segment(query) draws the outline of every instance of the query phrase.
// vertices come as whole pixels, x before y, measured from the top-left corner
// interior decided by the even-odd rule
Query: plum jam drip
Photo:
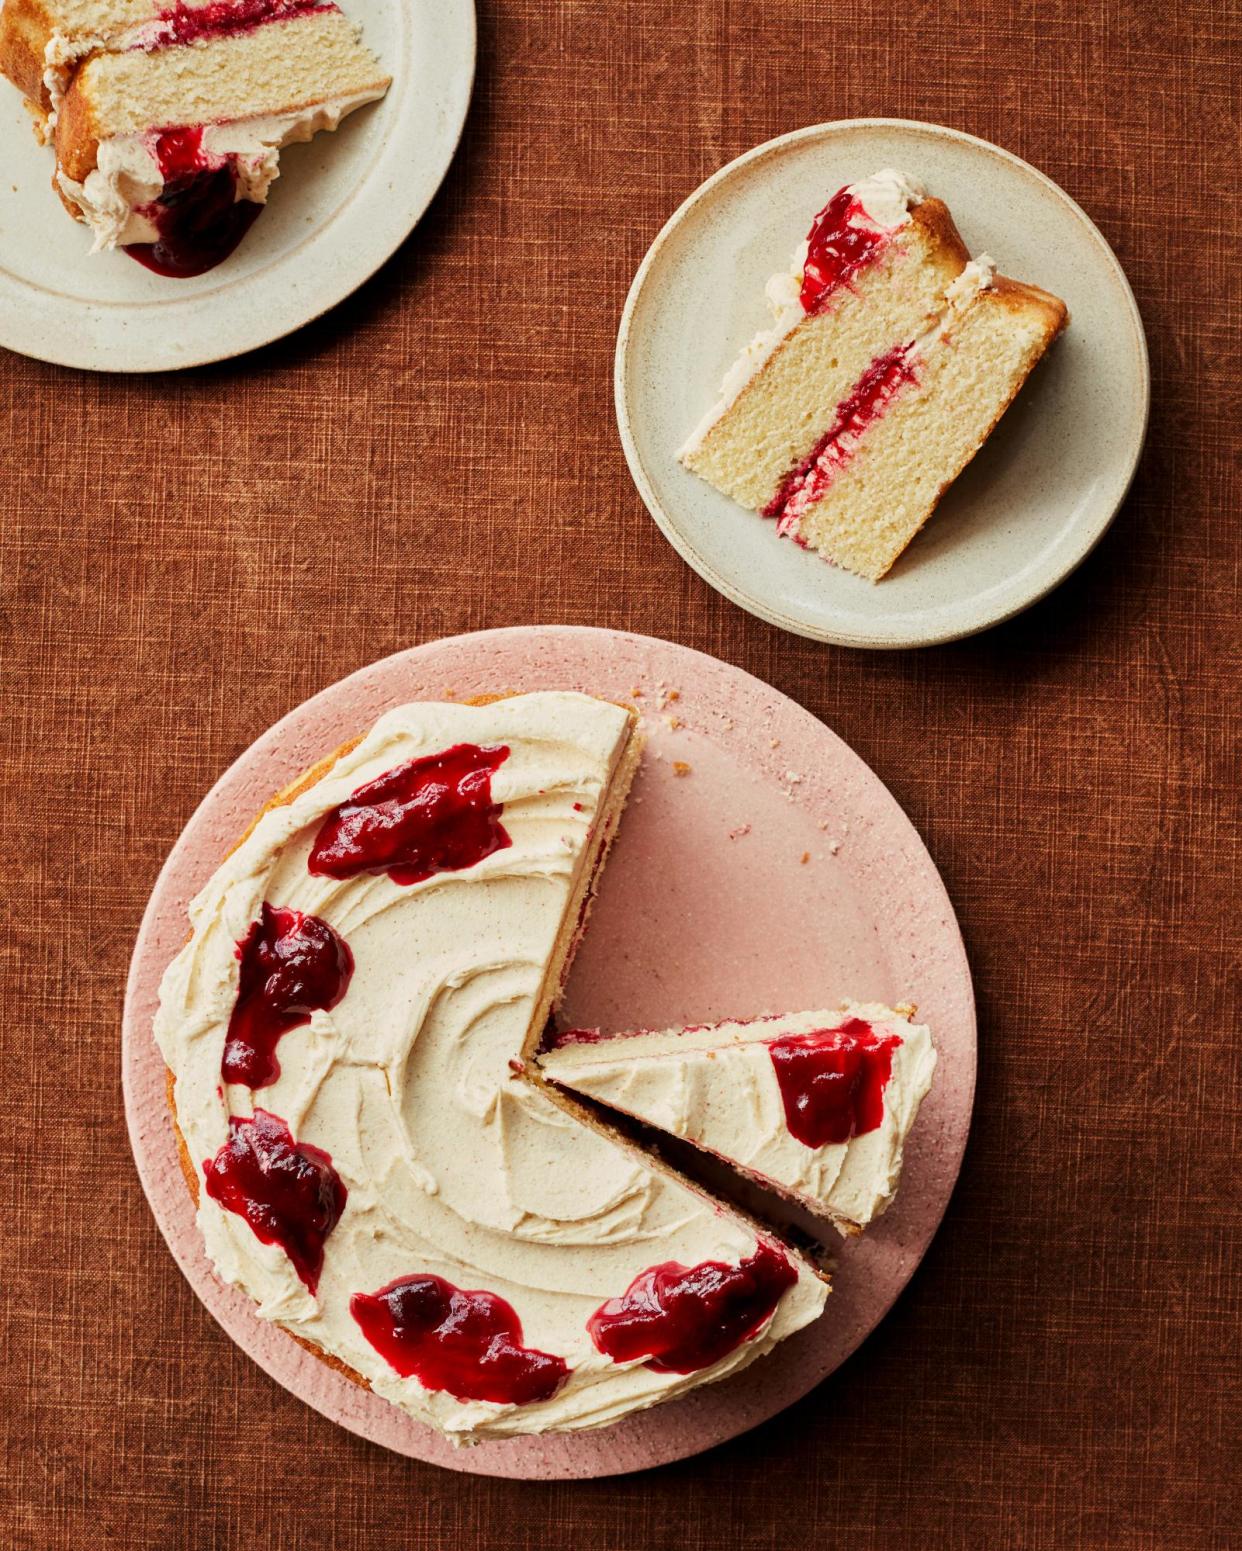
[[[154,242],[129,244],[123,251],[153,272],[172,278],[191,278],[213,269],[233,253],[264,207],[237,197],[237,171],[233,158],[211,156],[203,147],[204,127],[162,129],[154,135],[150,144],[165,185],[158,197],[136,211],[154,226],[158,234]]]
[[[258,1107],[252,1117],[229,1117],[229,1137],[214,1157],[204,1163],[206,1193],[227,1210],[242,1216],[262,1243],[278,1245],[286,1252],[304,1286],[314,1295],[322,1269],[325,1243],[343,1213],[348,1193],[328,1153],[306,1143],[296,1143],[285,1120]]]
[[[897,1035],[880,1035],[863,1019],[851,1018],[838,1028],[785,1037],[769,1043],[768,1049],[774,1066],[790,1133],[810,1148],[844,1144],[881,1126],[884,1114],[884,1093],[891,1075],[892,1052],[902,1042]]]
[[[367,1340],[402,1377],[415,1377],[426,1389],[448,1392],[460,1401],[478,1400],[509,1404],[526,1404],[551,1399],[569,1374],[567,1363],[559,1357],[524,1346],[521,1321],[509,1302],[486,1290],[461,1290],[439,1276],[427,1274],[398,1279],[373,1294],[357,1293],[351,1300],[351,1311]]]
[[[314,1010],[331,1010],[345,994],[354,969],[353,955],[346,942],[322,919],[291,909],[276,908],[264,901],[259,918],[235,949],[240,965],[238,995],[229,1021],[222,1062],[222,1080],[256,1089],[275,1083],[281,1072],[276,1048],[282,1035],[309,1023]]]
[[[796,1272],[786,1256],[772,1244],[761,1240],[753,1254],[736,1265],[710,1260],[691,1267],[668,1261],[641,1272],[622,1295],[609,1300],[589,1317],[587,1328],[596,1348],[619,1363],[642,1358],[655,1371],[688,1374],[713,1365],[758,1333],[774,1312],[783,1293],[796,1282]]]
[[[311,874],[346,880],[362,873],[385,873],[398,885],[412,885],[440,873],[467,869],[512,842],[500,822],[502,805],[492,801],[491,778],[510,753],[509,748],[460,744],[434,755],[419,758],[397,766],[356,790],[323,820],[307,860]]]

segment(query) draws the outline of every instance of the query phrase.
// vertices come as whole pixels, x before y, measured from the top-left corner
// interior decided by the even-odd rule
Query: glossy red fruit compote
[[[437,1276],[426,1274],[396,1280],[373,1294],[356,1293],[351,1300],[351,1312],[369,1342],[402,1377],[416,1377],[427,1389],[445,1391],[462,1401],[477,1400],[520,1405],[546,1400],[557,1392],[570,1370],[562,1358],[522,1346],[522,1327],[515,1309],[504,1299],[486,1290],[464,1291]]]
[[[880,1127],[884,1112],[884,1092],[891,1075],[892,1051],[902,1042],[897,1035],[880,1035],[863,1019],[852,1018],[838,1028],[785,1037],[768,1044],[791,1135],[810,1148],[843,1143]]]
[[[874,360],[847,397],[838,406],[834,421],[805,459],[787,475],[774,498],[763,509],[763,515],[778,519],[778,533],[796,536],[798,522],[807,509],[823,496],[832,481],[853,455],[864,432],[884,414],[893,400],[906,386],[919,381],[911,346],[902,344]]]
[[[180,4],[164,9],[154,23],[143,29],[137,48],[148,51],[175,45],[188,45],[203,39],[250,31],[269,23],[285,21],[319,9],[334,10],[338,7],[319,0],[211,0],[206,4],[191,6]]]
[[[227,1032],[222,1062],[223,1081],[261,1088],[275,1082],[281,1072],[275,1049],[282,1035],[310,1022],[313,1011],[332,1009],[344,996],[354,969],[353,955],[346,942],[322,919],[291,909],[276,908],[264,902],[259,919],[235,948],[240,964],[238,993]]]
[[[323,821],[307,861],[310,873],[344,880],[362,873],[386,873],[398,885],[411,885],[440,873],[468,868],[512,842],[500,822],[501,806],[492,800],[491,779],[511,751],[505,746],[483,748],[466,743],[398,766],[359,788]]]
[[[641,1272],[622,1296],[611,1299],[590,1316],[586,1326],[597,1348],[617,1362],[645,1359],[648,1366],[660,1372],[691,1373],[713,1365],[759,1332],[773,1313],[783,1293],[796,1282],[796,1271],[776,1246],[760,1240],[754,1254],[734,1266],[711,1260],[690,1268],[670,1261]]]
[[[288,1255],[304,1285],[315,1294],[323,1263],[325,1242],[343,1213],[348,1193],[326,1152],[305,1143],[296,1143],[284,1119],[257,1107],[252,1117],[230,1116],[229,1137],[214,1158],[204,1163],[206,1193],[226,1209],[243,1217],[261,1242],[279,1245]]]
[[[126,245],[124,251],[146,268],[170,278],[191,278],[211,270],[232,255],[264,207],[251,201],[237,199],[237,173],[232,159],[211,156],[203,149],[203,126],[162,130],[153,136],[151,146],[165,184],[159,198],[137,209],[160,233],[155,242]]]
[[[890,240],[891,233],[871,223],[860,201],[845,187],[840,190],[816,216],[808,235],[808,252],[804,265],[800,300],[804,312],[812,314],[824,309],[834,292],[849,284],[857,273],[876,259]]]

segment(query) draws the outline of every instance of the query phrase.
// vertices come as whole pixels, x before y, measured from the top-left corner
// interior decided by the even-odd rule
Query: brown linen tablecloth
[[[1238,1227],[1237,850],[1239,469],[1229,408],[1237,387],[1236,12],[1202,3],[951,3],[483,0],[479,86],[461,152],[427,219],[384,272],[323,322],[239,364],[140,380],[89,376],[0,356],[4,723],[0,856],[6,895],[0,1040],[9,1108],[0,1129],[0,1282],[4,1322],[0,1546],[25,1548],[452,1548],[767,1551],[790,1546],[1219,1549],[1238,1545]],[[266,1379],[201,1309],[159,1238],[131,1164],[117,1079],[121,989],[140,912],[164,854],[215,775],[274,720],[315,690],[384,653],[442,634],[516,622],[600,623],[673,638],[745,666],[824,717],[886,780],[926,838],[960,914],[979,989],[981,1074],[972,1144],[942,1231],[899,1306],[843,1370],[778,1420],[703,1457],[644,1476],[573,1485],[510,1484],[454,1475],[388,1455],[337,1429]],[[810,122],[891,114],[959,126],[1027,157],[1079,200],[1112,242],[1134,285],[1149,333],[1155,384],[1151,436],[1133,492],[1105,542],[1074,578],[1017,621],[969,642],[919,653],[863,654],[786,637],[716,597],[668,548],[632,489],[613,424],[610,363],[619,311],[636,264],[666,216],[709,172],[756,142]]]

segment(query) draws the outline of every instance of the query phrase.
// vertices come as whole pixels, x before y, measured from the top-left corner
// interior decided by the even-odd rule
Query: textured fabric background
[[[755,1551],[795,1546],[1222,1549],[1242,1542],[1237,1486],[1239,1385],[1237,921],[1238,589],[1236,73],[1238,12],[1200,2],[929,0],[482,0],[479,86],[461,152],[426,221],[382,274],[326,320],[240,364],[127,382],[0,357],[4,732],[1,820],[4,1121],[0,1126],[0,1545],[25,1548],[456,1548]],[[118,1021],[128,954],[151,882],[184,820],[224,765],[294,703],[363,663],[428,637],[504,623],[561,621],[621,626],[693,644],[755,672],[822,716],[880,773],[920,827],[955,899],[978,981],[982,1069],[972,1144],[942,1232],[898,1308],[843,1371],[777,1421],[704,1457],[637,1478],[556,1487],[476,1481],[385,1455],[312,1414],[239,1355],[194,1299],[157,1235],[131,1165],[118,1090]],[[859,654],[787,638],[716,597],[664,543],[632,488],[614,430],[610,381],[615,326],[632,272],[667,214],[713,169],[756,142],[809,122],[871,113],[925,118],[970,130],[1031,159],[1081,202],[1117,249],[1145,314],[1155,378],[1151,436],[1133,494],[1096,555],[1045,603],[981,639],[917,654]]]

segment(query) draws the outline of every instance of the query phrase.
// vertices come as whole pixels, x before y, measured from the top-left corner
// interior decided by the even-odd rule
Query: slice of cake
[[[580,1030],[561,1036],[556,1047],[539,1057],[542,1074],[550,1081],[712,1153],[764,1185],[790,1197],[849,1233],[857,1233],[890,1206],[898,1187],[905,1141],[931,1084],[937,1058],[928,1029],[898,1011],[878,1005],[848,1004],[836,1013],[817,1011],[691,1028],[604,1037]]]
[[[266,201],[283,146],[337,126],[345,115],[385,94],[390,80],[339,8],[322,0],[206,0],[161,7],[144,0],[9,0],[0,16],[0,67],[24,91],[56,153],[55,185],[70,212],[93,228],[95,250],[123,246],[152,269],[177,276],[201,273],[231,254]]]
[[[942,494],[973,457],[1067,318],[1064,303],[1034,287],[998,276],[988,255],[972,261],[945,205],[890,168],[840,190],[817,216],[789,271],[773,277],[767,288],[776,324],[749,344],[724,380],[721,397],[678,454],[685,467],[740,504],[776,521],[777,531],[871,581],[883,577],[930,516]]]
[[[821,1314],[829,1288],[805,1258],[596,1124],[531,1070],[531,1057],[557,998],[640,757],[633,712],[580,694],[545,692],[470,705],[418,703],[395,709],[272,801],[190,906],[191,938],[163,976],[155,1034],[171,1074],[171,1103],[205,1246],[218,1274],[325,1361],[455,1440],[598,1427],[742,1369]]]

